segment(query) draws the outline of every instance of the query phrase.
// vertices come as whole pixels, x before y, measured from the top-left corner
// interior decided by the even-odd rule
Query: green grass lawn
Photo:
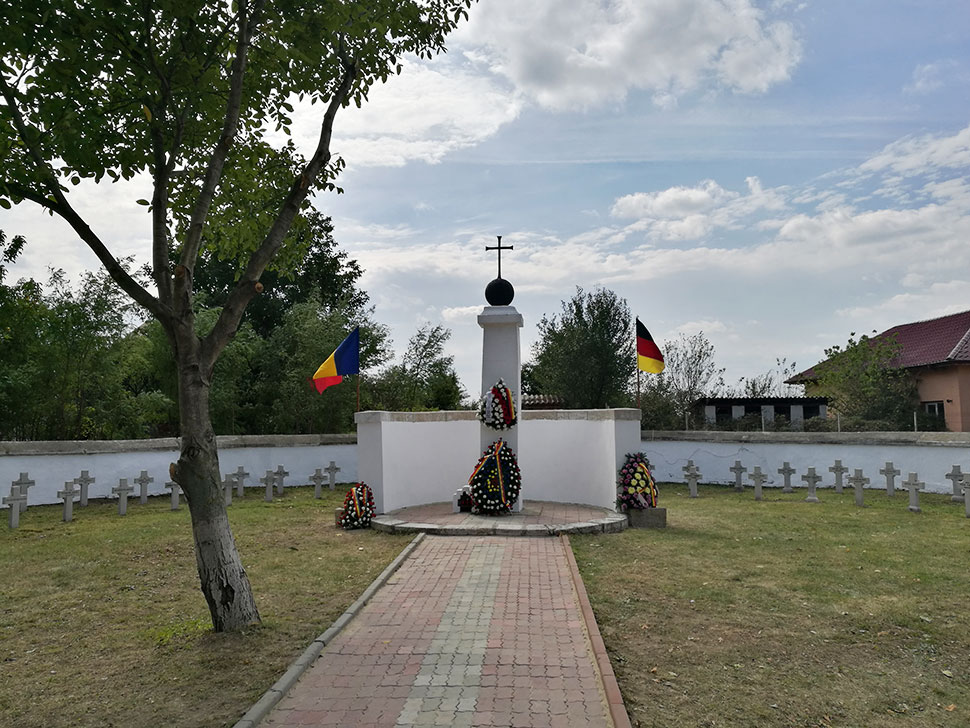
[[[75,521],[62,523],[60,506],[31,507],[22,517],[19,530],[0,529],[0,725],[21,728],[99,726],[151,728],[232,725],[315,637],[325,630],[405,546],[410,538],[335,528],[333,513],[343,502],[342,488],[315,501],[312,488],[287,488],[285,496],[271,504],[262,501],[262,489],[252,489],[228,509],[235,537],[256,595],[263,625],[244,634],[213,634],[198,582],[187,506],[170,512],[168,496],[151,499],[146,506],[130,500],[127,517],[118,516],[116,503],[92,501],[88,508],[75,508]]]
[[[868,508],[855,508],[852,495],[820,490],[821,504],[804,504],[804,492],[788,495],[767,489],[764,502],[726,487],[701,487],[701,499],[688,500],[684,486],[661,484],[661,504],[668,508],[668,529],[570,538],[634,724],[645,727],[870,726],[969,726],[970,718],[970,522],[946,496],[922,496],[923,514],[908,513],[905,494],[867,493]],[[68,524],[60,523],[60,506],[31,507],[15,532],[0,526],[0,726],[218,727],[232,724],[278,677],[311,640],[327,628],[410,540],[366,531],[345,532],[333,526],[333,510],[343,502],[341,490],[315,501],[309,488],[288,489],[284,498],[268,505],[257,488],[229,508],[236,539],[255,590],[264,625],[240,635],[212,634],[197,579],[187,509],[169,512],[167,496],[129,505],[129,516],[118,517],[115,503],[93,503]]]
[[[881,491],[866,492],[866,508],[856,508],[851,489],[842,495],[820,489],[821,504],[804,503],[805,490],[788,495],[767,488],[762,503],[729,487],[701,486],[699,499],[688,499],[685,486],[661,484],[661,506],[668,508],[668,529],[628,530],[615,536],[570,537],[573,548],[634,725],[655,727],[848,726],[970,726],[970,522],[947,495],[921,495],[922,514],[908,513],[905,492],[890,499]]]

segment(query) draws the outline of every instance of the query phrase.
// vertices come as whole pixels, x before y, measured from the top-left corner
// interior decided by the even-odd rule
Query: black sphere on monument
[[[486,246],[485,251],[496,250],[498,255],[498,274],[497,278],[492,280],[486,287],[485,292],[486,301],[493,306],[506,306],[510,305],[514,297],[514,288],[510,282],[502,278],[501,271],[501,252],[504,250],[512,250],[514,246],[503,246],[501,241],[503,236],[497,236],[498,242],[497,246]]]
[[[485,293],[486,301],[493,306],[506,306],[511,304],[514,296],[514,288],[510,282],[502,278],[495,278],[486,286]]]

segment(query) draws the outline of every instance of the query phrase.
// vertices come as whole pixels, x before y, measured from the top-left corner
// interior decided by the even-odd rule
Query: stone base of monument
[[[667,513],[665,508],[647,508],[643,509],[633,509],[626,511],[630,528],[662,528],[666,527],[666,520]]]
[[[341,519],[344,513],[344,508],[335,508],[335,524],[337,527],[341,527]]]

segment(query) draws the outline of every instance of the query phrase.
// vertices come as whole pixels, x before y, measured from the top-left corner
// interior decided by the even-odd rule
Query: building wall
[[[970,432],[970,365],[955,365],[944,368],[922,370],[917,373],[918,389],[921,402],[936,401],[944,402],[945,421],[948,430],[956,432]]]

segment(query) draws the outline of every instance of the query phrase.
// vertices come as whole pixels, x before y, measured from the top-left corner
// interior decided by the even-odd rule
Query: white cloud
[[[873,305],[842,308],[837,311],[838,315],[848,317],[856,321],[864,322],[876,329],[883,330],[894,325],[943,316],[967,310],[970,299],[967,294],[970,289],[970,280],[956,279],[931,283],[920,290],[901,293],[892,296]]]
[[[473,306],[450,307],[446,307],[441,310],[441,315],[445,322],[453,324],[456,323],[462,323],[475,322],[477,315],[481,313],[482,309],[482,305],[471,305]]]
[[[940,169],[970,168],[970,125],[952,135],[937,135],[909,136],[889,144],[879,153],[860,165],[859,170],[864,173],[882,172],[891,171],[901,175],[925,174]]]
[[[791,23],[772,18],[750,0],[618,0],[606,4],[590,0],[491,0],[472,9],[470,21],[453,38],[470,59],[512,82],[518,91],[548,109],[589,108],[622,100],[634,88],[652,92],[657,106],[672,107],[683,94],[706,87],[718,87],[741,93],[763,93],[774,85],[788,80],[802,53]]]
[[[940,89],[952,82],[960,79],[960,64],[950,58],[939,61],[917,65],[912,74],[912,81],[903,88],[904,92],[916,95],[922,95],[931,93]]]
[[[402,74],[372,88],[367,102],[359,109],[353,106],[342,109],[337,115],[331,149],[346,160],[349,168],[375,166],[401,166],[413,160],[436,164],[451,152],[478,144],[496,133],[501,126],[514,120],[520,114],[521,102],[492,78],[464,70],[445,57],[438,57],[431,65],[415,62],[405,64]],[[308,154],[316,145],[323,111],[321,106],[293,101],[296,108],[293,131],[298,148]]]
[[[651,239],[671,241],[697,240],[707,235],[717,228],[736,229],[743,219],[761,211],[781,211],[787,206],[783,188],[765,190],[757,177],[748,177],[746,181],[748,189],[747,194],[725,189],[713,180],[706,180],[694,187],[676,186],[662,191],[627,195],[616,200],[611,210],[613,217],[637,219],[630,229],[644,230]]]

